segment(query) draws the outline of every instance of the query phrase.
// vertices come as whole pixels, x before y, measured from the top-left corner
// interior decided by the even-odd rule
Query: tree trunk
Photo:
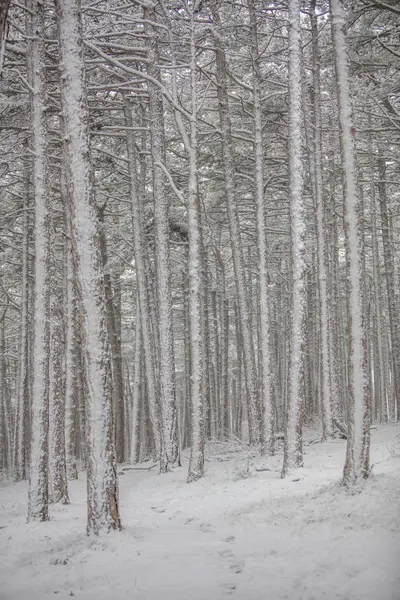
[[[313,123],[314,127],[313,148],[317,233],[317,250],[318,272],[319,306],[320,354],[321,369],[320,374],[320,393],[322,413],[323,439],[331,437],[333,432],[332,425],[331,391],[330,386],[329,338],[328,305],[325,229],[325,212],[322,173],[322,127],[321,104],[320,75],[320,54],[318,36],[319,36],[316,9],[316,0],[312,0],[311,11],[312,53],[313,85],[314,89],[313,100]]]
[[[101,256],[99,242],[99,223],[94,204],[93,185],[89,159],[88,108],[86,102],[85,77],[84,71],[80,4],[79,0],[56,0],[59,33],[61,68],[61,97],[67,142],[71,213],[71,226],[73,257],[76,261],[79,286],[79,295],[83,311],[83,343],[87,384],[87,421],[86,426],[88,459],[87,478],[87,507],[88,513],[87,532],[97,534],[102,530],[116,529],[121,527],[118,506],[118,490],[113,430],[110,351],[108,343],[106,301],[104,291]]]
[[[31,108],[33,131],[33,179],[35,218],[35,294],[34,317],[32,423],[31,444],[31,459],[29,485],[28,521],[45,521],[49,520],[48,501],[48,461],[49,405],[50,317],[50,231],[51,221],[47,156],[46,88],[45,56],[45,31],[44,27],[45,15],[44,4],[38,0],[32,0],[32,28],[33,38],[30,46],[32,69],[32,89]]]
[[[259,284],[260,344],[261,367],[260,371],[262,412],[263,419],[262,424],[263,454],[274,454],[274,429],[272,405],[272,392],[269,307],[268,288],[268,272],[266,226],[266,215],[264,195],[264,179],[263,175],[264,159],[262,127],[261,93],[260,84],[261,80],[258,37],[257,32],[257,17],[253,0],[247,0],[250,19],[252,66],[253,70],[253,105],[254,127],[255,173],[255,192],[257,211],[257,234],[258,256]]]
[[[353,123],[352,118],[350,83],[347,56],[347,42],[345,32],[346,19],[341,0],[331,0],[330,4],[333,42],[335,57],[342,159],[344,198],[344,222],[347,270],[348,274],[347,282],[348,312],[348,398],[347,449],[343,480],[346,486],[356,485],[362,477],[369,477],[369,444],[368,397],[365,369],[365,361],[362,284],[361,278],[362,268],[360,221],[360,204],[358,196]]]
[[[301,427],[301,422],[304,394],[303,378],[304,374],[304,324],[306,300],[305,279],[305,237],[306,229],[303,193],[302,142],[301,119],[301,43],[300,20],[300,0],[289,0],[289,86],[290,108],[289,143],[289,160],[290,182],[289,190],[290,202],[292,283],[292,293],[291,300],[292,306],[290,330],[289,369],[289,390],[287,403],[282,477],[286,476],[290,470],[303,466]]]
[[[389,215],[387,203],[386,184],[386,166],[384,157],[379,154],[378,161],[378,173],[379,177],[378,186],[382,231],[383,251],[388,302],[389,324],[389,332],[391,347],[391,361],[394,395],[394,406],[393,417],[399,419],[400,417],[400,340],[399,311],[396,307],[395,278],[395,269],[393,251],[389,233]]]
[[[179,463],[179,446],[178,441],[173,338],[172,317],[172,303],[170,279],[169,218],[169,205],[165,182],[165,175],[162,167],[165,163],[165,143],[162,96],[159,87],[155,84],[149,82],[149,105],[152,157],[154,163],[153,178],[154,212],[156,247],[157,289],[158,299],[158,322],[160,357],[159,376],[161,416],[162,430],[161,472],[166,472]],[[158,81],[161,80],[159,64],[160,60],[157,39],[157,26],[150,24],[145,26],[148,41],[147,52],[148,59],[147,68],[147,74]],[[144,8],[144,14],[146,21],[156,22],[156,13],[154,9]]]
[[[136,137],[133,129],[135,112],[132,106],[126,101],[125,108],[125,121],[128,127],[133,128],[126,131],[127,148],[129,164],[131,211],[132,217],[133,238],[135,258],[135,264],[139,306],[140,306],[141,327],[140,329],[143,341],[143,347],[146,370],[149,408],[155,439],[156,457],[161,460],[161,444],[160,440],[161,432],[159,400],[157,389],[155,367],[155,352],[153,336],[151,328],[151,318],[148,293],[148,278],[150,274],[146,272],[146,264],[143,246],[143,200],[138,185],[136,146]]]
[[[249,439],[251,444],[255,445],[260,443],[260,428],[258,408],[258,393],[255,355],[250,325],[248,299],[246,292],[246,285],[237,201],[235,194],[235,172],[231,121],[229,107],[227,81],[227,66],[225,52],[220,35],[221,26],[218,3],[214,0],[210,4],[214,22],[217,29],[214,39],[216,62],[218,104],[221,130],[224,179],[225,183],[225,195],[228,217],[236,289],[243,350],[245,379],[246,383],[248,402]]]
[[[188,482],[194,481],[202,477],[204,473],[204,394],[205,390],[203,352],[202,299],[201,295],[202,273],[202,254],[200,224],[200,205],[198,193],[197,158],[198,149],[197,136],[197,113],[196,68],[196,49],[194,15],[193,9],[190,16],[191,80],[191,109],[190,132],[189,166],[188,215],[189,247],[188,267],[189,281],[189,316],[191,355],[190,390],[191,418],[191,450],[188,477]]]

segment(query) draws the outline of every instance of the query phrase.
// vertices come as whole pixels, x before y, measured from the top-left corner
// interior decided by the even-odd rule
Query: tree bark
[[[344,202],[344,222],[347,270],[348,325],[348,428],[346,459],[343,478],[344,484],[349,487],[357,484],[361,478],[369,476],[369,433],[368,406],[369,402],[365,369],[365,338],[363,318],[363,300],[361,275],[362,269],[360,220],[360,203],[358,194],[354,132],[352,120],[350,81],[347,54],[347,43],[345,31],[346,22],[344,10],[341,0],[331,0],[330,5],[333,42],[335,59],[339,114],[343,176]]]
[[[56,0],[61,66],[61,97],[67,143],[71,214],[72,254],[77,263],[79,297],[82,304],[83,318],[83,342],[87,384],[87,421],[86,425],[88,461],[87,476],[87,532],[97,534],[102,530],[119,529],[121,525],[118,506],[118,488],[113,431],[110,352],[108,343],[106,306],[99,239],[99,223],[95,208],[92,177],[89,158],[88,108],[86,102],[85,75],[84,70],[80,2],[76,0]]]
[[[46,86],[45,57],[45,15],[44,4],[38,0],[31,0],[32,20],[31,24],[33,37],[30,48],[32,68],[32,90],[31,102],[33,153],[34,153],[33,170],[34,205],[35,209],[35,236],[34,240],[35,256],[35,278],[33,382],[31,450],[31,459],[29,483],[28,521],[49,521],[48,500],[49,502],[48,478],[49,399],[50,335],[50,235],[51,219],[47,154]]]
[[[289,162],[290,182],[289,186],[290,206],[292,282],[289,360],[289,385],[286,418],[284,448],[284,460],[282,472],[282,478],[292,469],[303,466],[301,424],[304,395],[304,324],[306,300],[305,279],[305,237],[306,229],[303,193],[302,138],[301,123],[301,50],[300,13],[300,0],[289,0],[289,83],[290,111],[289,140]]]

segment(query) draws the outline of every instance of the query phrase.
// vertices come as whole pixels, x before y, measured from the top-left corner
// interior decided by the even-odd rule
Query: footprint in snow
[[[244,568],[244,564],[237,563],[233,563],[230,565],[230,569],[233,573],[238,574],[242,573]]]
[[[229,549],[225,550],[219,551],[220,556],[221,556],[225,558],[233,558],[234,556],[233,552],[230,550]]]
[[[227,584],[223,584],[219,587],[221,587],[224,594],[229,595],[234,593],[236,589],[236,584],[230,583],[225,583]]]
[[[200,525],[200,527],[201,531],[206,532],[213,532],[212,527],[210,523],[202,522]]]

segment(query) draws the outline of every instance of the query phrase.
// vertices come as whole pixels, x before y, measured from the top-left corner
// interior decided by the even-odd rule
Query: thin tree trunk
[[[205,390],[203,352],[202,299],[201,295],[202,273],[202,255],[200,221],[200,204],[198,194],[197,157],[198,150],[197,133],[197,120],[196,49],[194,14],[194,8],[190,16],[190,51],[191,62],[190,66],[191,80],[191,109],[190,132],[189,166],[188,215],[189,247],[188,267],[189,285],[189,316],[191,353],[190,392],[191,414],[191,450],[188,477],[188,482],[194,481],[202,477],[204,473],[204,394]]]
[[[49,411],[50,312],[50,225],[51,221],[47,156],[46,88],[45,55],[45,13],[44,4],[38,0],[32,0],[32,29],[33,37],[30,48],[32,65],[32,89],[31,108],[33,131],[34,175],[33,179],[35,210],[35,281],[33,383],[31,448],[31,459],[29,484],[28,521],[45,521],[49,520],[48,501],[48,457]]]
[[[63,253],[60,258],[56,256],[56,233],[53,227],[51,238],[53,248],[50,265],[51,288],[50,311],[50,383],[49,402],[50,410],[49,433],[49,475],[50,497],[53,502],[69,503],[66,467],[65,432],[65,340],[64,299],[64,289],[65,279],[63,271],[65,263]]]
[[[137,159],[136,154],[136,137],[133,129],[135,113],[132,106],[126,101],[125,108],[125,122],[131,129],[127,130],[126,135],[129,166],[131,207],[135,264],[138,294],[138,300],[140,308],[142,338],[146,371],[149,408],[155,438],[156,458],[161,459],[161,448],[160,441],[161,431],[159,401],[156,382],[155,363],[155,351],[151,326],[151,318],[148,293],[148,280],[149,274],[146,270],[146,264],[143,246],[143,215],[142,196],[138,187]]]
[[[284,449],[284,460],[282,472],[282,478],[292,469],[303,466],[301,426],[301,421],[304,396],[304,387],[303,383],[304,371],[304,322],[306,301],[305,278],[305,235],[306,231],[305,216],[305,208],[303,196],[302,140],[301,121],[301,45],[300,20],[300,0],[289,0],[289,84],[290,106],[289,142],[290,198],[291,246],[292,277],[291,314],[289,360],[289,390],[286,414]]]
[[[165,175],[162,166],[165,166],[165,142],[162,95],[158,86],[153,83],[149,83],[149,105],[152,157],[154,162],[153,177],[154,212],[156,247],[157,290],[158,298],[158,325],[160,354],[159,377],[161,415],[162,431],[161,472],[166,472],[179,463],[179,445],[178,440],[174,360],[172,317],[172,303],[170,279],[169,219],[169,209],[168,196],[166,192]],[[146,66],[148,75],[161,82],[160,70],[159,66],[160,62],[157,39],[157,26],[147,23],[145,27],[148,41],[147,50],[148,62]],[[156,23],[156,11],[152,8],[144,8],[146,23],[150,20]]]
[[[395,269],[393,252],[393,248],[390,242],[389,227],[389,215],[387,203],[386,184],[386,168],[385,159],[381,153],[378,157],[378,172],[379,178],[378,185],[381,221],[382,230],[383,252],[388,302],[389,324],[389,331],[391,350],[391,361],[394,396],[394,406],[393,417],[400,420],[400,339],[399,312],[396,306],[395,279]]]
[[[141,394],[142,368],[142,318],[140,314],[140,308],[138,298],[137,299],[137,309],[136,320],[135,343],[134,366],[133,393],[132,417],[131,430],[132,433],[131,444],[130,462],[134,464],[138,462],[140,457],[140,420],[143,416],[140,411]]]
[[[29,468],[30,413],[29,366],[29,334],[30,330],[29,315],[29,293],[30,289],[29,276],[29,207],[30,187],[29,166],[28,161],[25,167],[25,183],[23,213],[22,263],[22,285],[21,308],[20,353],[19,373],[18,384],[18,410],[17,415],[18,421],[16,429],[18,435],[16,440],[17,446],[15,472],[17,481],[28,478]],[[29,150],[26,146],[25,151]]]
[[[229,108],[227,80],[227,68],[225,52],[220,35],[221,26],[218,3],[213,0],[210,4],[214,22],[217,29],[214,40],[216,60],[217,90],[222,143],[223,166],[225,186],[225,196],[227,209],[236,289],[243,350],[245,379],[246,383],[248,402],[249,441],[253,445],[260,444],[260,428],[258,408],[258,393],[255,355],[250,326],[248,298],[246,291],[246,285],[237,201],[235,194],[235,170],[233,150],[232,129]]]
[[[266,233],[266,216],[264,194],[264,180],[263,173],[264,159],[262,129],[261,91],[260,86],[261,80],[258,37],[257,32],[257,18],[255,9],[254,0],[247,0],[250,19],[251,45],[251,50],[253,73],[253,104],[254,126],[255,176],[255,192],[257,211],[257,235],[259,282],[260,343],[261,370],[260,368],[262,415],[262,426],[263,454],[274,454],[274,427],[272,405],[272,395],[270,333],[268,282],[267,244]]]
[[[330,386],[329,337],[327,280],[325,230],[325,212],[322,173],[322,127],[321,104],[320,75],[320,54],[318,38],[318,24],[316,10],[316,0],[312,0],[311,11],[312,51],[313,85],[314,89],[313,100],[313,119],[314,123],[313,150],[313,155],[315,166],[315,190],[317,233],[318,286],[319,292],[319,313],[321,377],[320,386],[320,392],[322,412],[323,439],[331,437],[333,432],[332,425],[331,391]]]

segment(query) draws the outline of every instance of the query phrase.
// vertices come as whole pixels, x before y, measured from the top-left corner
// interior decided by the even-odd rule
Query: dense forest
[[[28,521],[48,521],[54,503],[69,503],[69,483],[87,471],[87,532],[121,528],[117,465],[156,460],[161,478],[181,464],[182,453],[190,454],[187,482],[203,478],[209,443],[231,439],[267,458],[283,447],[282,479],[303,465],[303,429],[313,426],[323,443],[335,437],[348,440],[342,485],[351,489],[370,476],[370,431],[374,425],[399,421],[400,381],[400,8],[396,0],[286,0],[269,2],[262,0],[0,0],[0,477],[5,481],[29,480]]]

